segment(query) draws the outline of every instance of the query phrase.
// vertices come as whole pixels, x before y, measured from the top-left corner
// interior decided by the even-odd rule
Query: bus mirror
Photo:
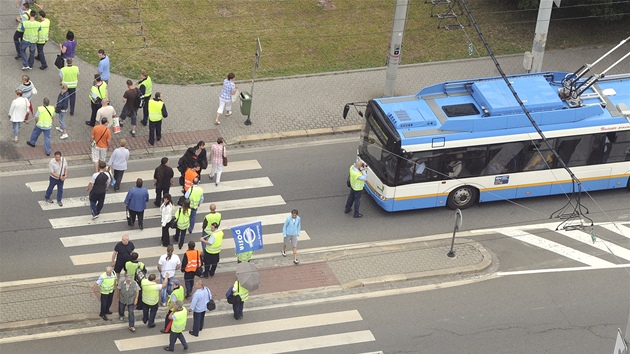
[[[345,104],[343,111],[343,114],[342,115],[345,120],[349,111],[350,106],[349,104]]]

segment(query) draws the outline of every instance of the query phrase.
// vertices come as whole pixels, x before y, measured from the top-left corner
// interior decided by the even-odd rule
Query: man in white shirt
[[[56,185],[57,188],[57,202],[60,207],[63,206],[62,199],[64,182],[67,177],[67,167],[68,167],[66,159],[62,157],[62,153],[59,151],[54,152],[54,157],[49,163],[49,185],[46,191],[45,199],[49,204],[54,202],[50,199],[53,190]]]
[[[173,245],[168,244],[167,249],[167,253],[161,256],[159,259],[157,267],[161,274],[161,281],[167,278],[167,274],[174,274],[177,269],[178,271],[181,267],[181,262],[179,256],[173,253],[174,249]],[[161,294],[160,298],[161,306],[165,306],[167,299],[168,295],[172,292],[172,282],[171,278],[169,278],[167,286],[161,289]]]

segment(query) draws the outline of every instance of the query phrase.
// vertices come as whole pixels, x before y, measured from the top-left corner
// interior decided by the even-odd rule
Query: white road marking
[[[629,239],[630,239],[630,227],[626,226],[621,223],[617,223],[611,224],[612,223],[607,223],[605,224],[600,224],[599,226],[615,233],[623,236]]]
[[[630,268],[630,264],[618,264],[607,267],[581,267],[561,268],[539,269],[516,271],[497,272],[496,275],[500,277],[502,276],[523,275],[540,274],[549,273],[570,272],[577,271],[581,271],[600,270],[605,269],[626,268]]]
[[[128,235],[130,240],[149,239],[154,238],[157,242],[161,236],[161,227],[155,227],[142,230],[136,228],[126,231],[82,235],[78,236],[65,237],[59,238],[65,247],[81,246],[106,243],[115,243],[121,240],[123,235]],[[268,225],[283,224],[289,213],[272,214],[221,220],[220,229],[225,230],[237,225],[253,221],[261,221],[263,225]],[[196,234],[200,236],[202,222],[197,222],[195,225]],[[198,220],[202,220],[207,213],[201,213],[202,215],[198,216]]]
[[[261,169],[261,167],[257,160],[246,160],[242,161],[230,161],[229,165],[223,168],[223,173],[236,172],[250,170]],[[138,178],[142,178],[145,182],[145,187],[149,187],[148,183],[153,180],[154,170],[146,170],[142,171],[135,171],[125,172],[123,179],[125,181],[134,181]],[[86,188],[90,180],[91,174],[89,176],[72,178],[68,178],[64,183],[64,189],[75,188]],[[33,192],[39,192],[46,191],[49,182],[47,177],[46,180],[26,183],[26,186]],[[174,175],[175,184],[177,184],[177,180],[179,177],[178,172],[174,167],[175,177]],[[69,175],[71,176],[72,163],[70,164]],[[174,186],[178,188],[180,186]]]
[[[187,342],[191,343],[209,340],[215,340],[240,336],[260,334],[297,329],[308,328],[360,321],[362,321],[362,317],[357,310],[344,311],[296,317],[240,324],[231,326],[219,327],[214,327],[210,330],[200,332],[198,337],[187,336]],[[128,351],[163,346],[162,340],[164,335],[156,335],[116,340],[115,343],[119,351]],[[260,351],[253,351],[257,353]]]
[[[577,230],[567,231],[561,230],[555,231],[555,232],[569,238],[580,242],[596,248],[607,253],[611,254],[611,253],[617,257],[622,258],[626,260],[630,260],[630,250],[624,248],[613,243],[609,241],[605,241],[598,237],[596,239],[594,243],[591,236],[589,232],[585,231]]]
[[[596,267],[608,267],[614,265],[614,264],[566,246],[560,244],[526,232],[518,230],[500,230],[501,234],[508,236],[520,241],[555,253],[581,263]]]
[[[71,259],[74,265],[83,265],[105,263],[111,262],[112,255],[112,251],[75,255],[70,256]],[[154,247],[138,248],[134,249],[142,258],[140,259],[149,259],[153,257],[159,257],[165,253],[165,247],[159,246]],[[267,245],[284,243],[282,233],[263,234],[263,242]],[[225,237],[222,246],[222,251],[231,250],[235,249],[235,245],[232,238]],[[199,242],[199,232],[194,236],[188,235],[184,240]],[[304,234],[304,240],[310,240],[308,236],[305,232],[300,234],[300,238]],[[186,242],[184,248],[187,249]],[[156,237],[156,241],[160,238]],[[233,254],[231,251],[229,254]]]

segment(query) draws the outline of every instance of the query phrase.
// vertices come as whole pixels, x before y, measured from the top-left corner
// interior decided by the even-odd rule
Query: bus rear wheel
[[[452,209],[465,209],[473,205],[477,201],[479,192],[476,188],[467,185],[458,188],[454,190],[449,194],[447,202],[447,206]]]

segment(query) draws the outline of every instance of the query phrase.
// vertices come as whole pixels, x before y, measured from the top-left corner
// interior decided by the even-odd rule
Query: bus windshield
[[[359,155],[363,161],[365,161],[374,173],[387,185],[394,185],[395,181],[399,158],[399,148],[396,148],[396,140],[388,127],[383,124],[384,120],[376,118],[377,111],[373,110],[369,105],[366,112],[366,123],[361,133],[361,144],[359,148]]]

